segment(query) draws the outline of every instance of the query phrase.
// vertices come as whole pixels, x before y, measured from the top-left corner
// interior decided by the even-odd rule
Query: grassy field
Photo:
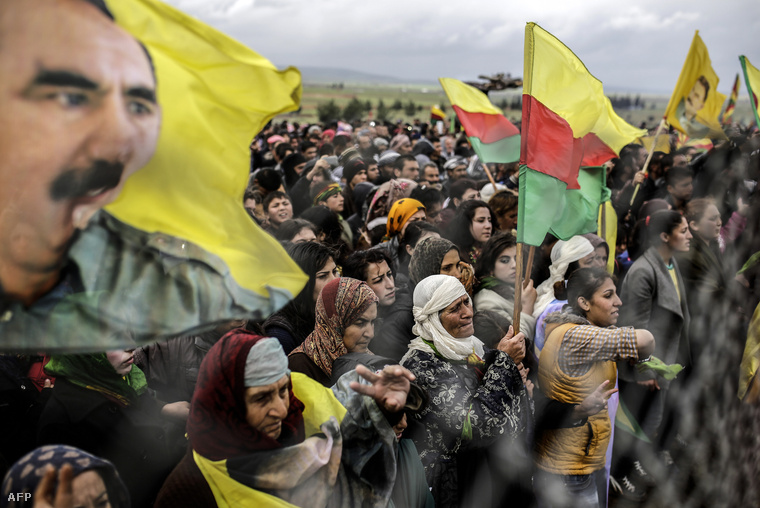
[[[398,120],[410,122],[415,118],[425,121],[429,119],[430,107],[434,105],[442,106],[447,114],[451,113],[450,105],[442,89],[437,83],[425,84],[382,85],[374,84],[346,84],[341,88],[308,83],[304,85],[301,112],[279,116],[276,120],[281,121],[285,119],[292,122],[313,123],[318,121],[317,105],[333,100],[341,109],[354,98],[372,105],[372,118],[376,119],[377,104],[381,99],[388,108],[397,100],[406,105],[412,100],[419,110],[413,115],[407,115],[404,110],[391,111],[389,119],[394,122]],[[615,110],[619,115],[633,125],[639,126],[644,121],[648,127],[656,127],[664,111],[670,96],[645,94],[618,94],[610,94],[611,98],[628,96],[633,100],[638,95],[645,106],[643,109],[621,109]],[[748,125],[753,119],[749,101],[745,90],[741,91],[734,115],[734,121]],[[510,104],[522,94],[522,89],[493,92],[489,96],[496,105]],[[515,122],[520,121],[521,111],[507,107],[504,111],[506,117]]]

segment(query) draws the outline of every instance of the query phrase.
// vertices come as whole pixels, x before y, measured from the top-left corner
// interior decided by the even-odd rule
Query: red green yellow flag
[[[726,96],[716,91],[719,80],[713,69],[707,48],[696,31],[678,80],[665,111],[664,117],[671,126],[684,133],[691,138],[697,138],[726,139],[718,119]]]
[[[611,159],[616,157],[622,148],[636,139],[646,135],[646,130],[633,127],[616,114],[609,99],[605,96],[603,100],[604,104],[600,115],[591,131],[583,137],[583,157],[580,166],[600,166]]]
[[[739,57],[741,63],[750,99],[750,103],[756,120],[756,124],[760,127],[760,116],[758,113],[758,93],[760,93],[760,70],[754,67],[744,55]]]
[[[445,120],[446,115],[445,114],[437,105],[433,105],[430,112],[431,114],[430,118],[431,122],[441,121]]]
[[[735,109],[736,101],[738,100],[738,96],[740,85],[740,75],[737,73],[733,87],[731,93],[729,97],[729,101],[723,114],[722,119],[722,124],[725,125],[732,123],[732,117]]]
[[[539,246],[548,231],[562,239],[596,230],[599,206],[605,199],[605,171],[597,167],[589,167],[581,170],[581,166],[597,166],[617,155],[622,147],[646,133],[629,125],[614,113],[610,102],[604,95],[602,83],[591,74],[580,59],[560,41],[535,23],[526,25],[524,73],[518,216],[530,219],[518,221],[517,242]]]
[[[473,148],[482,162],[491,163],[505,163],[518,161],[520,157],[520,134],[518,129],[504,116],[502,111],[491,103],[486,94],[479,90],[458,80],[450,78],[438,78],[468,137]]]
[[[237,283],[263,297],[268,304],[261,311],[265,314],[274,311],[300,292],[307,279],[277,242],[254,223],[243,207],[243,196],[249,176],[249,146],[254,136],[277,114],[297,109],[302,91],[300,72],[293,67],[280,72],[271,62],[235,40],[157,0],[135,0],[128,2],[112,0],[107,3],[117,23],[146,45],[154,61],[158,85],[158,99],[163,111],[162,129],[155,155],[149,164],[128,180],[119,198],[107,208],[122,221],[146,231],[164,233],[189,240],[223,259]]]

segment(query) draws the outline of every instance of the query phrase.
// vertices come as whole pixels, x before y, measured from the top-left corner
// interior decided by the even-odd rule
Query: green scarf
[[[133,365],[130,373],[123,377],[118,374],[108,360],[105,353],[96,353],[93,354],[53,355],[45,367],[46,372],[55,377],[63,378],[72,383],[85,388],[99,392],[125,406],[129,405],[137,400],[137,398],[147,390],[147,382],[144,374],[137,365]]]

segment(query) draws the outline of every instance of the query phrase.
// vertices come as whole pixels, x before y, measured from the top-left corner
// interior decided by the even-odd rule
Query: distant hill
[[[411,80],[398,78],[390,76],[379,75],[346,69],[302,66],[297,66],[301,72],[303,82],[307,84],[331,84],[335,83],[354,84],[385,84],[426,83],[422,80]],[[435,81],[431,80],[428,82],[432,83]]]

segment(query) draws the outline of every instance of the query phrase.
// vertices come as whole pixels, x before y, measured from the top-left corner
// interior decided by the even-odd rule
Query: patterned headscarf
[[[340,194],[342,190],[340,184],[336,183],[331,183],[326,186],[322,189],[314,196],[313,201],[313,205],[317,205],[320,201],[326,201],[330,197],[337,194]]]
[[[391,207],[398,200],[409,197],[418,184],[412,180],[399,178],[388,181],[379,186],[370,204],[365,222],[368,226],[368,230],[373,228],[368,225],[376,219],[383,218],[387,218]]]
[[[307,337],[302,345],[292,351],[291,355],[298,352],[304,352],[330,378],[332,374],[332,365],[334,360],[348,353],[343,341],[343,337],[346,328],[352,324],[366,311],[369,306],[377,303],[378,299],[374,292],[365,282],[346,277],[342,277],[331,281],[323,288],[317,301],[315,330]]]
[[[386,241],[400,233],[407,222],[414,214],[420,210],[425,211],[425,207],[420,201],[409,198],[405,198],[395,202],[390,210],[387,221],[387,233],[384,239]]]
[[[147,382],[144,374],[137,365],[133,365],[131,371],[124,377],[118,374],[110,363],[105,353],[89,354],[53,355],[44,368],[45,372],[57,378],[64,378],[68,381],[81,387],[100,392],[106,397],[124,406],[134,403],[140,395],[147,390]]]
[[[128,508],[130,504],[129,492],[111,463],[77,448],[65,445],[47,445],[35,449],[17,461],[8,471],[3,481],[0,498],[0,506],[11,508],[31,508],[33,504],[32,496],[50,465],[58,470],[68,463],[73,469],[74,478],[87,471],[96,471],[102,479],[106,487],[110,504],[114,508]],[[10,501],[11,494],[15,495],[16,501]]]
[[[430,275],[440,274],[442,262],[445,256],[449,251],[458,249],[454,243],[446,239],[433,237],[427,237],[417,244],[411,257],[409,265],[409,277],[415,285]]]
[[[187,432],[191,447],[198,453],[209,460],[215,461],[247,455],[257,451],[275,449],[302,442],[305,436],[303,417],[303,404],[290,392],[290,404],[287,416],[283,421],[280,437],[276,440],[255,429],[246,421],[245,386],[245,371],[249,350],[264,337],[254,335],[243,328],[230,331],[211,348],[202,362],[187,424]]]

